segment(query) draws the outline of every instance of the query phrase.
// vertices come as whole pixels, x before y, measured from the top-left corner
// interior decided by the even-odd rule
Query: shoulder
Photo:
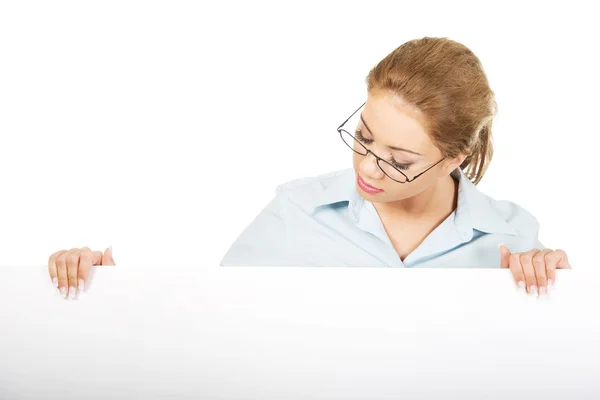
[[[453,173],[456,178],[460,177],[459,186],[458,207],[459,209],[458,214],[465,220],[470,222],[472,227],[481,231],[489,233],[502,233],[523,236],[536,236],[539,230],[539,222],[533,214],[520,205],[515,202],[504,200],[497,200],[479,190],[466,176],[463,171],[458,169]],[[460,212],[462,207],[469,212]]]
[[[317,175],[290,180],[277,186],[276,193],[281,202],[290,203],[298,206],[308,212],[312,211],[318,206],[348,199],[353,188],[352,183],[354,174],[353,169],[343,169]]]
[[[529,211],[522,206],[514,202],[506,200],[496,200],[486,195],[483,195],[488,198],[491,209],[512,228],[520,235],[524,236],[537,235],[540,227],[538,219]]]

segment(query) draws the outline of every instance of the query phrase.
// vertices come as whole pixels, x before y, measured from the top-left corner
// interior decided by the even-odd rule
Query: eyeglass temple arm
[[[351,114],[337,129],[339,131],[348,121],[350,119],[367,103],[365,102]]]
[[[428,168],[415,176],[411,179],[408,179],[407,182],[411,182],[415,180],[417,178],[422,175],[429,170],[438,164],[446,158],[443,158],[437,162],[436,163],[432,165]]]

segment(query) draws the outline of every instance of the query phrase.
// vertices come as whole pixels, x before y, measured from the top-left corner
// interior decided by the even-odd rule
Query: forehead
[[[361,115],[368,128],[380,143],[389,146],[394,146],[407,148],[425,154],[433,145],[427,132],[425,118],[419,110],[409,105],[396,95],[386,92],[375,92],[369,94],[365,105],[361,111]]]

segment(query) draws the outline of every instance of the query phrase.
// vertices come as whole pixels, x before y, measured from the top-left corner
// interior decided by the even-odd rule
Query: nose
[[[358,156],[362,158],[360,165],[360,171],[362,176],[368,177],[375,180],[377,179],[381,179],[384,175],[377,163],[377,160],[370,151],[366,156]]]

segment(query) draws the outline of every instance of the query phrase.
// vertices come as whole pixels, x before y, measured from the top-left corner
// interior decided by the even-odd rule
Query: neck
[[[456,208],[458,188],[458,183],[449,175],[440,179],[436,184],[416,195],[410,198],[388,203],[373,203],[378,213],[386,215],[394,219],[409,220],[427,218],[437,218],[443,215],[444,218],[451,214]]]

